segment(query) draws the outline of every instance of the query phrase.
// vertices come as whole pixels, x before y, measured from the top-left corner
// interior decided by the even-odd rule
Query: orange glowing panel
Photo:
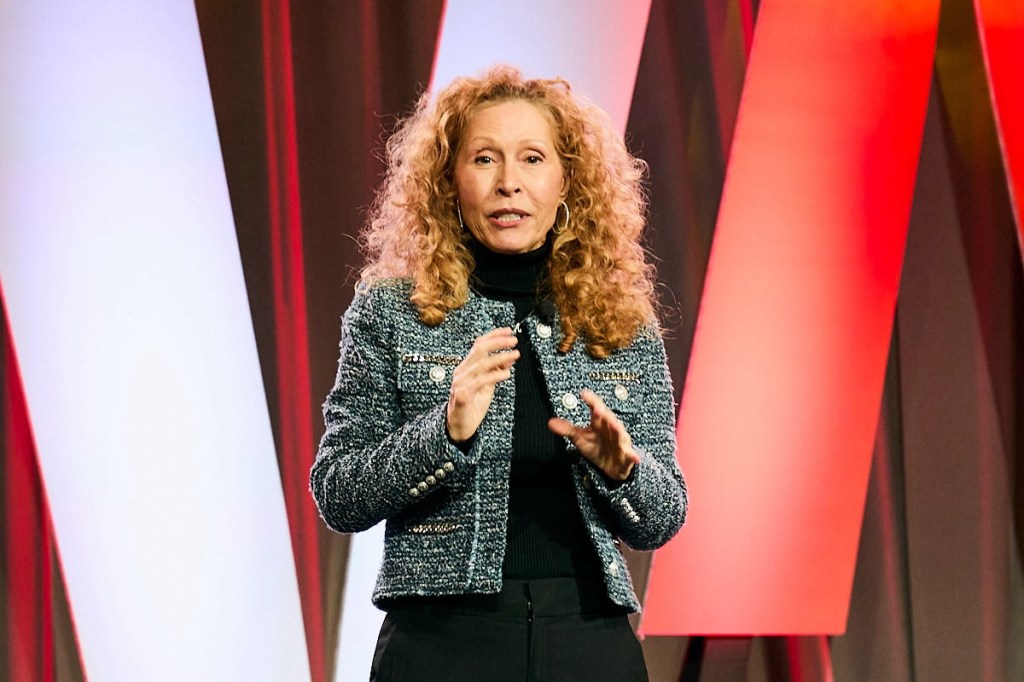
[[[999,136],[1010,185],[1011,200],[1018,229],[1019,243],[1024,254],[1024,2],[1001,0],[975,0],[979,29]]]
[[[691,492],[690,517],[684,530],[654,557],[641,630],[646,635],[826,634],[844,632],[925,113],[937,30],[938,0],[903,1],[764,0],[760,8],[681,409],[678,436],[681,460]]]

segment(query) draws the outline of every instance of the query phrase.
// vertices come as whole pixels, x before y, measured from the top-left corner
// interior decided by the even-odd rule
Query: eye
[[[485,165],[489,164],[493,162],[493,158],[487,155],[481,154],[474,157],[473,162],[478,165]]]
[[[544,159],[541,155],[532,154],[525,157],[526,164],[534,165],[542,163]]]

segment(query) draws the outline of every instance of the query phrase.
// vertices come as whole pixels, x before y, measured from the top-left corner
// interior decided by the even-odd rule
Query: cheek
[[[464,207],[478,205],[482,199],[485,190],[482,188],[483,184],[479,177],[457,175],[455,179],[455,188],[460,201]]]
[[[470,194],[470,189],[472,182],[472,175],[463,164],[457,164],[454,169],[452,178],[453,184],[458,195],[461,196]]]
[[[553,203],[558,204],[567,196],[567,187],[561,176],[557,176],[550,181],[548,188],[548,195]]]
[[[550,178],[549,177],[548,183],[553,196],[557,196],[561,198],[567,194],[567,183],[565,177],[564,169],[560,168],[554,169]]]

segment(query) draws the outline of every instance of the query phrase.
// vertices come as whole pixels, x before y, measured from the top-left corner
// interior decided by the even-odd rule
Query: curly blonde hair
[[[581,336],[590,355],[600,358],[631,343],[642,326],[658,324],[654,300],[654,273],[639,242],[645,223],[646,199],[643,184],[647,164],[629,153],[605,112],[576,94],[565,80],[525,79],[517,69],[500,64],[477,78],[458,78],[433,100],[426,93],[386,143],[387,174],[371,209],[361,242],[368,262],[360,275],[363,283],[396,276],[413,280],[412,300],[425,324],[436,327],[449,311],[465,305],[469,295],[469,277],[476,265],[466,243],[472,238],[456,216],[455,160],[462,137],[476,111],[487,105],[514,100],[528,101],[544,110],[552,121],[556,147],[568,184],[569,224],[556,226],[549,266],[549,292],[559,311],[563,334],[557,348],[566,353]]]

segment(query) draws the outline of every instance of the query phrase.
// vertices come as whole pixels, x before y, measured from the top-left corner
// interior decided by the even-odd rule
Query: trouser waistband
[[[386,611],[406,612],[411,611],[439,613],[490,615],[513,617],[550,617],[580,615],[610,616],[628,613],[628,609],[615,604],[609,599],[605,585],[600,578],[559,577],[526,580],[522,579],[504,579],[501,591],[494,594],[473,594],[431,597],[409,596],[388,600],[381,605]]]

